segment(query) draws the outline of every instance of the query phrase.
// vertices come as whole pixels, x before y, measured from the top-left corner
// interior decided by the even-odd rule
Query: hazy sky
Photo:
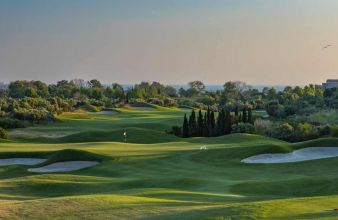
[[[221,84],[230,80],[239,80],[254,84],[297,84],[320,83],[328,78],[338,78],[338,0],[149,0],[0,0],[0,81],[7,81],[19,79],[31,79],[52,82],[63,79],[82,78],[86,80],[96,78],[104,82],[134,83],[144,80],[173,84],[185,83],[192,80],[201,80],[208,84]],[[327,44],[335,45],[325,50],[320,49]]]

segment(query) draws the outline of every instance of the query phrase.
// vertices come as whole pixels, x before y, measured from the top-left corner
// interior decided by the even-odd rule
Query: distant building
[[[325,90],[328,89],[334,88],[338,88],[338,79],[328,79],[325,84],[324,82],[322,85]]]

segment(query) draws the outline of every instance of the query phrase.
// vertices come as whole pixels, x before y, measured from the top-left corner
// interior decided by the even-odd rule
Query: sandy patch
[[[33,138],[37,137],[52,138],[58,138],[63,137],[74,134],[78,133],[80,132],[66,131],[36,131],[28,128],[24,130],[14,130],[9,132],[10,139],[11,138]]]
[[[0,159],[0,166],[18,165],[34,165],[42,163],[46,161],[46,159],[27,158],[9,158],[7,159]]]
[[[28,169],[29,172],[44,173],[48,173],[67,172],[74,171],[89,167],[95,166],[95,165],[99,164],[98,162],[90,161],[68,161],[64,162],[59,162],[47,165],[42,167],[36,168],[32,168]]]
[[[99,111],[101,112],[96,112],[93,114],[100,115],[114,115],[119,113],[116,111]]]
[[[288,153],[263,154],[252,156],[242,160],[241,162],[246,163],[287,163],[304,161],[320,159],[327,158],[337,157],[338,155],[338,147],[308,147],[310,148],[305,148],[293,151],[294,152]]]

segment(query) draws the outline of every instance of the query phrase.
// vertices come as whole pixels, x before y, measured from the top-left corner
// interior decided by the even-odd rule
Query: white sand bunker
[[[118,113],[117,111],[113,111],[103,110],[105,111],[95,112],[95,114],[100,115],[114,115]]]
[[[34,165],[42,163],[46,161],[46,159],[27,158],[10,158],[8,159],[0,159],[0,166],[18,165]]]
[[[100,163],[92,161],[67,161],[65,162],[58,162],[41,167],[37,168],[32,168],[28,169],[29,172],[44,173],[49,173],[66,172],[79,170],[85,168],[94,166]]]
[[[337,157],[338,155],[338,147],[308,147],[310,148],[305,148],[293,151],[294,152],[288,153],[263,154],[252,156],[242,160],[241,162],[246,163],[287,163],[303,161],[320,159],[327,158]]]

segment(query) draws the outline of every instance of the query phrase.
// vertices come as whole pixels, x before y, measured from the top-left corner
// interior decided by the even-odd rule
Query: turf
[[[296,149],[313,146],[338,146],[338,139],[330,138],[291,144],[279,140],[255,135],[235,134],[212,138],[196,138],[182,139],[166,133],[165,130],[181,122],[184,111],[165,109],[157,109],[146,111],[130,109],[119,109],[119,115],[99,115],[83,112],[64,114],[58,117],[60,122],[10,131],[11,141],[0,141],[0,158],[19,157],[32,157],[49,159],[46,163],[69,160],[93,160],[100,161],[99,165],[74,172],[57,174],[36,174],[27,172],[28,166],[14,166],[0,167],[0,218],[13,219],[191,219],[337,219],[338,215],[333,209],[338,207],[338,176],[336,169],[338,158],[325,159],[287,164],[242,164],[240,160],[259,153],[276,152],[288,152]],[[126,144],[122,135],[125,130],[128,135]],[[198,150],[203,145],[207,145],[207,150]]]

